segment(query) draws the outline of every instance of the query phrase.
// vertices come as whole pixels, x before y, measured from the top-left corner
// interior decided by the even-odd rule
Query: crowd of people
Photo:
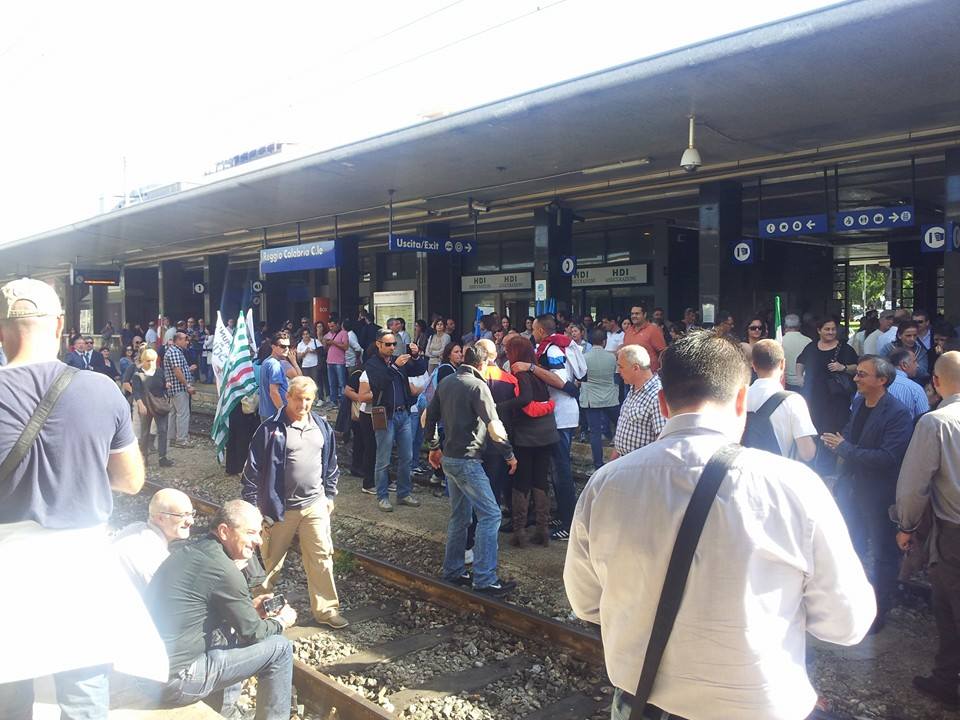
[[[166,488],[151,499],[146,520],[122,529],[106,550],[95,540],[112,507],[110,490],[139,491],[154,429],[161,465],[170,465],[166,447],[186,442],[191,396],[210,364],[203,353],[210,336],[201,320],[125,328],[124,355],[117,363],[82,336],[71,337],[65,363],[56,360],[64,313],[52,288],[20,279],[0,292],[0,340],[10,362],[0,372],[0,454],[22,452],[28,458],[0,476],[0,552],[26,580],[50,576],[7,552],[26,537],[73,557],[79,537],[97,567],[122,566],[152,619],[140,647],[159,647],[166,664],[117,662],[113,670],[132,674],[132,696],[139,702],[179,705],[204,698],[227,717],[237,716],[241,681],[257,676],[257,718],[288,717],[293,653],[282,631],[302,620],[275,590],[291,543],[298,536],[314,625],[345,628],[334,578],[331,521],[340,480],[338,444],[351,446],[350,471],[381,512],[421,507],[412,489],[416,472],[451,506],[441,577],[498,598],[517,588],[497,571],[501,532],[517,547],[568,541],[564,583],[575,614],[600,626],[614,695],[612,717],[678,717],[805,718],[817,698],[806,676],[804,634],[847,645],[882,630],[903,578],[927,549],[939,643],[932,675],[914,677],[915,688],[950,707],[960,706],[960,357],[954,328],[920,310],[868,313],[848,340],[835,318],[784,317],[782,341],[771,339],[772,319],[760,313],[744,324],[742,341],[728,312],[706,331],[691,308],[675,324],[638,302],[626,318],[545,314],[518,322],[492,313],[464,334],[451,318],[375,323],[370,315],[255,330],[257,390],[232,413],[225,469],[239,477],[239,498],[225,503],[204,537],[187,542],[196,515],[186,494]],[[64,711],[105,717],[111,675],[105,655],[87,648],[78,654],[0,668],[0,704],[22,711],[32,699],[31,671],[53,672]],[[574,440],[589,441],[594,472],[578,500],[570,452]],[[90,609],[92,622],[118,611],[114,600]],[[692,547],[688,517],[694,504],[703,509]],[[692,549],[685,565],[674,558],[684,544]],[[76,428],[76,403],[91,420]],[[32,647],[38,638],[26,634],[13,642]],[[335,428],[322,410],[338,408]]]

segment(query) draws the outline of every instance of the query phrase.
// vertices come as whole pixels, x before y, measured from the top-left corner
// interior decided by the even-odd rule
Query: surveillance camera
[[[684,152],[680,161],[680,165],[686,172],[693,173],[702,165],[701,157],[698,151],[693,147],[688,147]]]

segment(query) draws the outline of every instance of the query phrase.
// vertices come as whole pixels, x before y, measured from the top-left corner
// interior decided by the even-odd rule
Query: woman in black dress
[[[819,434],[840,432],[848,420],[851,397],[855,387],[852,382],[852,377],[856,370],[858,358],[854,349],[845,343],[840,343],[837,336],[838,324],[834,318],[828,317],[817,322],[818,342],[810,342],[797,358],[797,373],[802,379],[804,394],[808,404],[812,420]],[[842,386],[833,376],[844,372],[851,381]]]

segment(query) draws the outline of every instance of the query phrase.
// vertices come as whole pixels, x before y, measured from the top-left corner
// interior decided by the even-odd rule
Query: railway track
[[[336,645],[340,637],[314,627],[294,627],[286,635],[295,642],[294,681],[299,696],[319,718],[351,720],[392,719],[400,717],[451,717],[450,700],[465,693],[483,703],[498,702],[505,684],[549,683],[553,655],[564,655],[581,668],[584,677],[594,676],[601,681],[584,690],[555,689],[551,703],[534,702],[534,712],[519,715],[502,706],[503,715],[489,715],[476,708],[463,714],[466,718],[508,717],[529,720],[576,720],[605,715],[609,700],[603,664],[603,652],[600,637],[501,601],[477,594],[426,575],[393,565],[356,550],[338,549],[338,562],[355,566],[396,592],[384,591],[384,601],[350,609],[351,628],[368,628],[372,641],[364,647],[348,642],[348,650],[329,658],[329,647],[320,662],[301,659],[318,655],[310,639],[322,633],[329,637],[316,645]],[[466,635],[476,659],[467,667],[457,667],[406,683],[391,676],[389,684],[380,682],[388,665],[402,666],[405,659],[415,659],[418,653],[429,653],[451,642],[463,643]],[[499,638],[504,649],[519,652],[483,652],[476,647],[498,642],[480,643],[477,638]],[[375,702],[347,685],[356,684],[358,675],[361,682],[378,689]],[[212,514],[219,506],[202,498],[190,496],[199,513]],[[437,610],[397,613],[412,601]],[[419,618],[429,614],[441,620],[418,627]],[[147,480],[144,487],[154,492],[164,486]],[[405,623],[394,622],[399,615],[406,619]],[[423,714],[435,706],[436,714]]]

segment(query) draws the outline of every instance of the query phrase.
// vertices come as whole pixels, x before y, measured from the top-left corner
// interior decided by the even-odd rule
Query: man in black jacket
[[[412,453],[412,437],[409,419],[409,408],[415,401],[410,389],[409,378],[426,373],[427,362],[415,344],[410,344],[405,352],[397,357],[393,355],[397,342],[397,336],[387,330],[380,330],[376,342],[377,353],[366,362],[361,378],[359,396],[372,398],[371,407],[377,445],[375,474],[378,506],[382,512],[393,512],[393,507],[389,500],[389,486],[388,471],[393,445],[397,445],[398,461],[396,473],[397,504],[418,507],[421,503],[411,495],[412,487],[410,472]],[[378,407],[384,408],[386,429],[377,429]]]
[[[262,607],[269,594],[252,599],[243,571],[261,543],[262,516],[257,508],[239,499],[226,502],[212,521],[210,534],[170,556],[158,569],[147,589],[146,601],[168,653],[170,673],[163,700],[172,705],[186,705],[204,698],[226,717],[233,713],[244,680],[254,675],[258,678],[256,720],[285,720],[289,719],[292,678],[292,645],[281,633],[296,622],[296,612],[287,605],[268,618]]]

